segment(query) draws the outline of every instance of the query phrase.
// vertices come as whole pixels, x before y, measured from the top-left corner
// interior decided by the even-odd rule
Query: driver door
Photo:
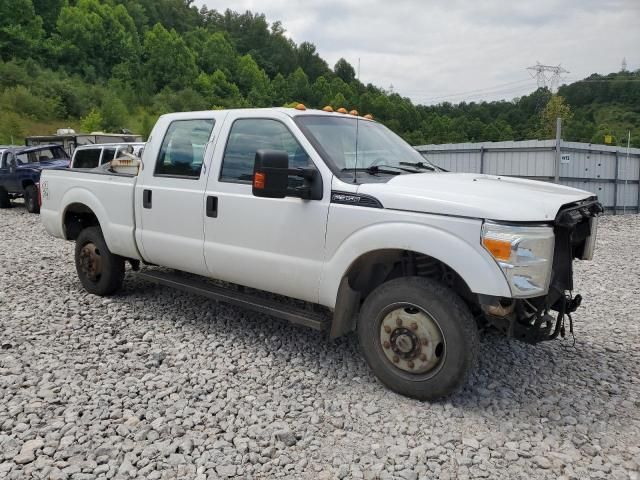
[[[269,118],[256,118],[256,113],[229,112],[221,136],[227,140],[217,147],[214,155],[213,170],[209,178],[205,195],[209,205],[215,205],[215,211],[208,208],[204,226],[205,237],[204,254],[207,267],[211,276],[218,279],[314,302],[318,302],[318,290],[324,257],[325,235],[330,195],[331,173],[317,155],[305,137],[301,135],[290,117],[283,114]],[[323,198],[319,200],[304,200],[295,196],[278,199],[254,197],[252,193],[253,163],[257,149],[285,150],[289,156],[289,168],[304,167],[317,168],[323,180]],[[290,185],[295,187],[298,177],[290,176]]]

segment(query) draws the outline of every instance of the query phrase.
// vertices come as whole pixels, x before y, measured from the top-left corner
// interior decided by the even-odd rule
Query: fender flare
[[[511,291],[503,273],[495,261],[480,244],[480,226],[478,225],[477,244],[472,244],[446,230],[430,225],[402,222],[386,222],[368,226],[356,231],[342,242],[331,257],[327,259],[323,272],[319,294],[320,304],[333,308],[336,306],[340,283],[351,267],[361,256],[374,251],[394,249],[412,251],[435,258],[453,269],[466,283],[473,293],[503,297],[511,297]]]

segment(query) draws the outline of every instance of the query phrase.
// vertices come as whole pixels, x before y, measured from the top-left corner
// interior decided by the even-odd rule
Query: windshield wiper
[[[364,171],[371,174],[382,173],[386,173],[396,175],[400,173],[396,171],[389,171],[384,169],[395,169],[399,170],[403,172],[414,173],[419,173],[419,171],[414,169],[404,168],[397,165],[382,164],[380,165],[373,165],[368,167],[356,168],[355,171]],[[353,171],[353,168],[345,168],[341,171]]]
[[[420,168],[424,170],[435,171],[439,170],[444,172],[448,172],[449,171],[441,167],[430,164],[427,164],[423,162],[400,162],[401,165],[411,166],[416,168]]]
[[[402,173],[398,171],[388,170],[384,169],[388,167],[393,168],[398,168],[400,167],[388,166],[379,166],[375,165],[375,166],[364,167],[352,168],[344,168],[340,171],[345,172],[365,172],[373,175],[377,174],[382,173],[393,175],[398,175]],[[400,170],[405,170],[404,168]]]

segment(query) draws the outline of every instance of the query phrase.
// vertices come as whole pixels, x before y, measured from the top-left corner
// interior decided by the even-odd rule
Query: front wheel
[[[121,288],[123,282],[125,270],[125,259],[110,252],[99,227],[88,227],[81,231],[76,241],[75,254],[75,259],[77,274],[85,290],[90,293],[101,296],[111,295]]]
[[[40,209],[38,198],[38,193],[36,185],[28,185],[25,190],[24,197],[25,201],[25,205],[28,212],[36,214],[39,213]]]
[[[479,342],[477,327],[467,306],[458,295],[445,286],[430,279],[418,277],[403,277],[382,284],[369,294],[363,305],[358,320],[357,328],[360,346],[367,363],[381,382],[397,393],[422,400],[431,400],[447,396],[459,390],[465,383],[476,360]]]

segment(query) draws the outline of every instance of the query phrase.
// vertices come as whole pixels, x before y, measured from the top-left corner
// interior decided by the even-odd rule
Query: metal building
[[[522,141],[467,143],[417,146],[416,149],[431,162],[449,171],[492,174],[555,182],[593,192],[597,195],[609,213],[640,213],[640,149],[609,146],[584,143],[549,140]]]

